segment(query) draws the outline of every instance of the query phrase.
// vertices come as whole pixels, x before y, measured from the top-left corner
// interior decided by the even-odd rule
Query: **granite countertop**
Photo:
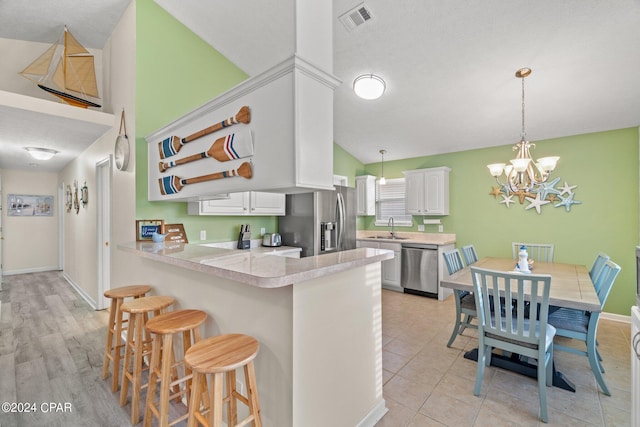
[[[382,242],[421,244],[442,245],[455,244],[456,240],[456,234],[434,233],[412,232],[395,232],[395,235],[401,239],[391,239],[389,231],[375,231],[367,230],[365,231],[358,231],[355,237],[359,240],[364,240]]]
[[[272,247],[262,250],[240,250],[206,246],[199,244],[167,243],[146,242],[129,242],[118,245],[119,249],[153,260],[263,288],[273,288],[286,286],[340,272],[361,266],[393,258],[393,251],[369,248],[362,248],[302,258],[292,258],[281,256],[274,256]]]

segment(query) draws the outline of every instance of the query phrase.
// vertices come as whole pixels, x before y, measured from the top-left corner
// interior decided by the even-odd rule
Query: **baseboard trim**
[[[2,274],[7,276],[11,275],[15,275],[32,273],[52,271],[57,271],[60,269],[56,266],[47,266],[43,267],[40,267],[23,269],[15,270],[3,270]]]
[[[63,271],[63,277],[80,296],[95,310],[97,309],[97,305],[95,301],[79,286],[65,273]]]
[[[603,319],[615,321],[629,324],[631,323],[631,319],[630,315],[628,316],[612,313],[602,312],[600,316],[601,319]]]
[[[386,405],[385,400],[381,398],[372,409],[357,425],[357,427],[374,427],[378,421],[380,421],[384,415],[388,412]]]

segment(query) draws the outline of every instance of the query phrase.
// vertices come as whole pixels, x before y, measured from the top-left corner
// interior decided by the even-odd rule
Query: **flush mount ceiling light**
[[[50,149],[41,148],[35,147],[26,147],[25,150],[27,150],[32,157],[38,160],[47,160],[51,159],[54,155],[58,153],[58,151]]]
[[[386,88],[386,83],[380,76],[372,74],[359,75],[354,81],[353,87],[355,93],[358,97],[368,100],[378,99],[384,92]]]

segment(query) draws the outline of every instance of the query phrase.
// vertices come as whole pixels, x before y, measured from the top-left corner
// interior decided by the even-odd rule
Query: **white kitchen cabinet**
[[[242,215],[285,215],[286,195],[278,193],[256,192],[251,191],[249,192],[229,193],[228,198],[201,201],[188,203],[188,213],[191,215],[227,215],[231,216]]]
[[[406,192],[405,200],[406,206],[406,212],[415,215],[449,215],[449,174],[451,169],[447,167],[436,167],[438,168],[421,169],[402,172],[405,176]]]
[[[361,216],[371,216],[375,215],[375,185],[376,177],[369,175],[355,176],[356,186],[357,206],[356,215]]]
[[[394,258],[389,260],[382,261],[382,281],[383,287],[395,290],[402,291],[401,282],[401,262],[402,248],[401,244],[391,243],[380,243],[380,249],[394,250]]]
[[[382,269],[381,273],[382,277],[382,287],[391,290],[402,292],[401,281],[401,253],[402,247],[400,243],[375,242],[368,240],[357,240],[356,245],[358,247],[366,247],[380,249],[392,250],[394,253],[394,258],[388,260],[382,261]]]

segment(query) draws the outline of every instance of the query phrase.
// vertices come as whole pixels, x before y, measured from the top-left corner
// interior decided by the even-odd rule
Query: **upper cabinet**
[[[356,215],[361,216],[371,216],[375,215],[375,183],[376,177],[369,175],[355,176],[356,186],[357,206]]]
[[[447,167],[438,167],[434,168],[404,171],[406,186],[406,211],[411,214],[418,215],[449,215],[449,174],[451,169]]]
[[[188,203],[188,213],[191,215],[225,215],[229,216],[246,215],[285,215],[286,194],[259,192],[248,192],[230,193],[224,198]]]

